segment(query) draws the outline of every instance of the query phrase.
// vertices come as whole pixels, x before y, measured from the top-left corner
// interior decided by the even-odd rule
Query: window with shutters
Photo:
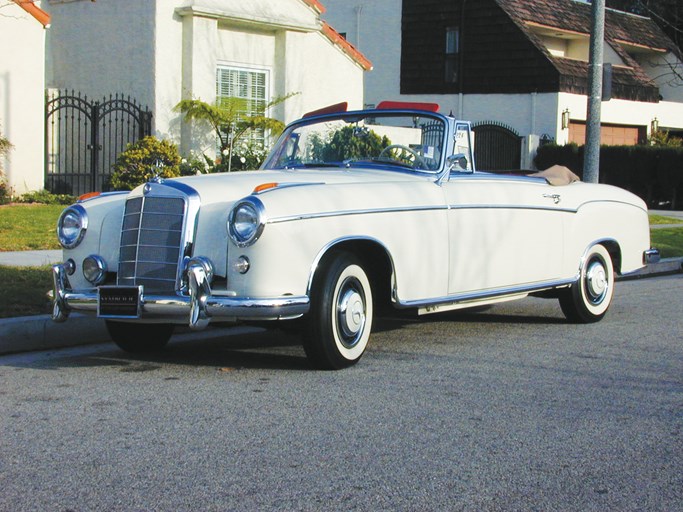
[[[218,67],[217,72],[216,92],[218,101],[222,98],[240,98],[240,114],[246,116],[265,115],[268,93],[268,71],[228,67]],[[263,145],[265,141],[265,134],[263,130],[254,130],[245,138],[250,142]]]

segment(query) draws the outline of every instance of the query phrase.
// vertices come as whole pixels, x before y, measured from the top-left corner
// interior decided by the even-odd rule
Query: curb
[[[662,259],[657,263],[650,264],[643,268],[637,271],[619,276],[616,281],[624,281],[649,277],[653,277],[683,273],[683,258],[676,257],[678,258],[668,258]]]
[[[72,313],[66,323],[57,323],[52,320],[50,315],[27,316],[4,319],[0,319],[0,355],[12,354],[12,353],[54,349],[80,345],[100,343],[110,341],[104,320],[79,313]]]
[[[4,355],[25,352],[63,348],[75,346],[111,342],[104,320],[86,314],[73,312],[69,317],[68,321],[63,323],[53,322],[50,315],[29,316],[4,319],[0,319],[0,355]],[[683,273],[683,258],[668,258],[632,273],[621,276],[616,280],[623,281]],[[201,333],[192,333],[197,336]]]

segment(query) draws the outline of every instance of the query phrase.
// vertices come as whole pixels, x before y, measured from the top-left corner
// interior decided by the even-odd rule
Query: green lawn
[[[660,229],[651,229],[651,245],[659,249],[662,258],[677,257],[683,256],[683,228],[664,228]]]
[[[55,249],[60,248],[56,235],[56,225],[58,217],[66,206],[60,205],[28,204],[15,204],[11,205],[0,206],[0,251],[13,251]]]
[[[52,274],[49,266],[31,268],[21,267],[0,266],[0,281],[3,285],[3,291],[0,295],[0,318],[45,314],[50,312],[50,303],[45,293],[52,288]]]
[[[676,218],[657,215],[652,214],[649,215],[650,225],[676,224],[683,224],[683,220]]]

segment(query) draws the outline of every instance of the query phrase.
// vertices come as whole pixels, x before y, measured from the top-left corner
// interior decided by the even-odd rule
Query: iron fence
[[[106,190],[111,169],[118,156],[128,145],[151,133],[152,112],[140,105],[136,100],[117,94],[99,101],[90,101],[88,97],[74,91],[58,91],[46,96],[45,119],[45,188],[51,192],[78,195],[90,192]]]

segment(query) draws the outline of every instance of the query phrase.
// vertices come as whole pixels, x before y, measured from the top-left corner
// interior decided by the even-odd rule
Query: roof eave
[[[348,56],[367,72],[373,69],[372,62],[361,52],[353,45],[349,42],[326,22],[323,21],[322,32],[324,36],[337,46]]]
[[[35,5],[34,0],[13,0],[16,4],[24,10],[40,23],[46,29],[50,27],[51,19],[50,15],[39,7]]]

